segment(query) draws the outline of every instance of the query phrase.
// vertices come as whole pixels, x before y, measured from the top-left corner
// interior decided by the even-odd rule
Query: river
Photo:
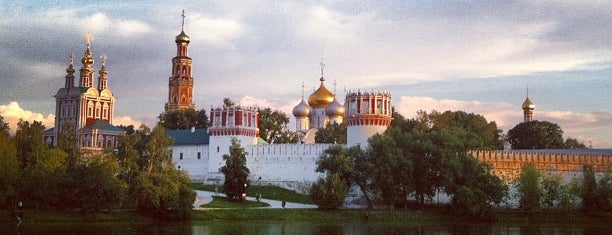
[[[542,224],[513,226],[515,225],[483,224],[456,224],[452,225],[446,224],[430,226],[418,226],[407,224],[372,222],[350,222],[334,223],[323,221],[272,221],[268,220],[230,221],[215,220],[211,221],[201,221],[178,223],[141,224],[128,222],[114,223],[57,223],[23,224],[17,226],[3,223],[0,234],[48,234],[52,235],[67,234],[193,234],[313,234],[327,234],[331,235],[342,234],[381,234],[385,235],[396,234],[612,234],[608,225],[604,228],[595,226],[567,225],[550,225]]]

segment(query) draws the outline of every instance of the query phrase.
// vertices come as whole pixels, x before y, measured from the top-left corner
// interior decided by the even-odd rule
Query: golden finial
[[[321,75],[323,78],[324,74],[324,70],[325,64],[323,62],[323,58],[321,58],[320,66],[321,70]]]
[[[103,53],[100,57],[102,61],[102,66],[105,66],[105,62],[108,57],[104,54]]]
[[[75,57],[74,53],[71,53],[69,56],[70,61],[70,65],[73,65],[73,62]]]
[[[301,86],[302,88],[302,99],[304,99],[304,92],[305,86],[303,81]]]
[[[184,30],[185,16],[186,18],[185,11],[183,8],[182,12],[181,17],[182,15],[182,24],[181,29]]]
[[[89,32],[87,32],[85,38],[86,36],[87,45],[89,46],[91,43],[93,39],[92,34]]]

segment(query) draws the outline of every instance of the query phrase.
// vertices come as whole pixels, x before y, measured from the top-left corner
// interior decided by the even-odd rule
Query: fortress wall
[[[598,154],[559,153],[551,152],[541,152],[511,151],[479,151],[470,151],[473,156],[482,162],[489,163],[493,168],[493,172],[501,178],[510,181],[515,180],[520,174],[525,164],[534,164],[540,171],[547,172],[547,174],[555,174],[559,175],[566,181],[582,175],[583,166],[586,165],[592,166],[597,175],[602,175],[612,164],[612,155]]]
[[[256,145],[248,146],[244,149],[248,152],[247,159],[247,166],[251,172],[251,181],[280,182],[278,181],[310,182],[315,182],[321,174],[315,172],[316,166],[316,162],[320,155],[334,144],[275,144],[273,145]]]

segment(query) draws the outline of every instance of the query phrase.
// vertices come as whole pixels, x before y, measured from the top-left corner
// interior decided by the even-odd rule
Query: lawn
[[[312,204],[308,195],[299,193],[286,189],[276,186],[270,186],[250,185],[247,189],[247,193],[249,197],[254,197],[261,192],[262,198],[280,201],[284,200],[288,202],[301,203],[308,204]],[[222,186],[208,185],[200,183],[193,183],[192,186],[193,189],[207,191],[215,192],[215,186],[217,189],[220,193],[223,193],[223,189]]]
[[[226,197],[214,196],[213,197],[213,201],[209,203],[200,206],[200,207],[205,208],[254,208],[269,207],[270,205],[266,203],[262,202],[252,201],[245,201],[233,202],[229,201]]]

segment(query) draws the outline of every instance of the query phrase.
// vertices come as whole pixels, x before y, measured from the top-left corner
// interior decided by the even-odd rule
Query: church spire
[[[185,15],[185,11],[183,10],[181,15],[182,19],[181,30],[180,34],[176,36],[175,41],[177,48],[177,54],[172,60],[172,74],[169,80],[169,91],[168,100],[165,106],[165,112],[191,109],[195,109],[192,96],[193,88],[193,79],[191,70],[192,64],[192,60],[188,55],[188,46],[190,42],[190,38],[184,33]]]
[[[87,47],[85,53],[84,51],[84,56],[81,60],[83,66],[80,70],[80,87],[92,87],[93,85],[93,81],[94,71],[93,67],[94,61],[92,57],[91,49],[92,35],[89,33],[86,34]]]
[[[529,99],[529,90],[527,86],[527,89],[526,100],[523,102],[522,107],[524,115],[524,122],[529,122],[533,120],[533,115],[535,107],[534,103]]]
[[[65,77],[65,87],[66,89],[70,89],[74,87],[74,75],[75,71],[74,66],[74,57],[75,57],[73,53],[72,53],[69,55],[70,63],[67,69],[66,70],[67,73]]]
[[[104,53],[101,57],[102,63],[99,73],[98,84],[98,90],[103,91],[101,90],[107,89],[107,71],[105,67],[105,64],[107,57]]]

